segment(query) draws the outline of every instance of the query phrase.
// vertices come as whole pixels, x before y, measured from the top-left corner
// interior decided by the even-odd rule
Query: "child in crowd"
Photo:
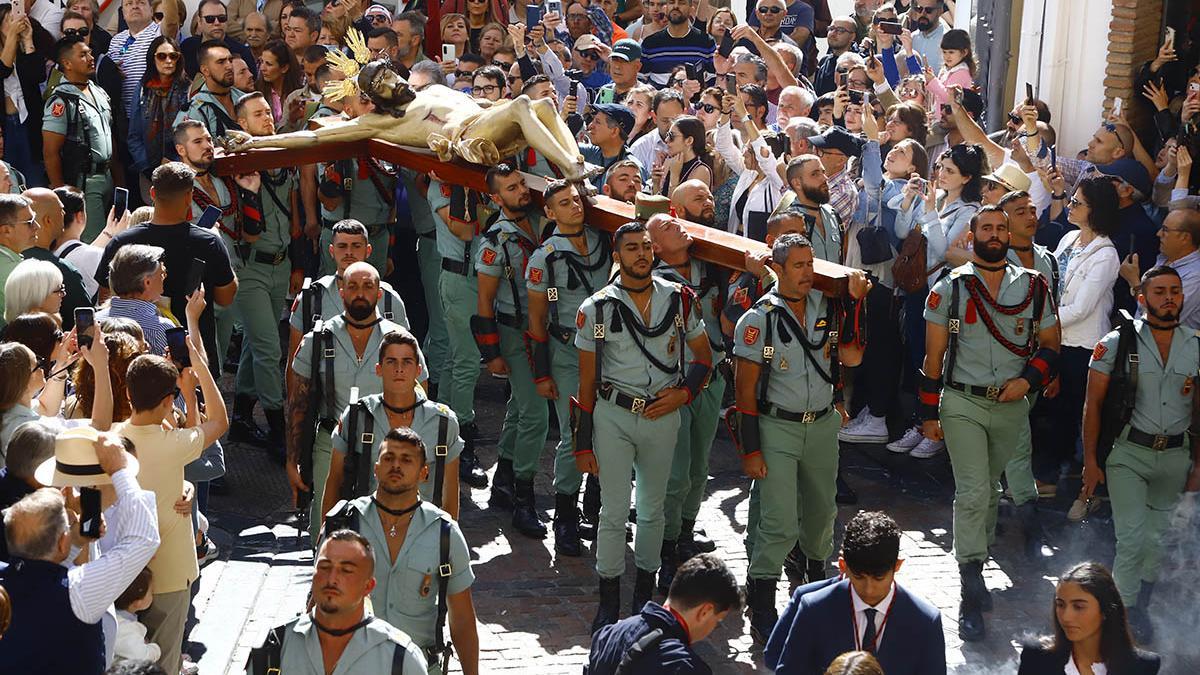
[[[151,585],[153,575],[149,567],[145,567],[114,603],[117,610],[117,630],[113,661],[142,659],[156,662],[162,654],[158,645],[146,641],[147,627],[137,621],[137,613],[150,607],[153,600]]]

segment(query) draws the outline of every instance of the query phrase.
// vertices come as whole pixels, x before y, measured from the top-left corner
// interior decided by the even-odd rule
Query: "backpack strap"
[[[437,571],[438,594],[437,601],[437,614],[435,630],[435,643],[433,651],[442,661],[442,672],[445,673],[453,647],[445,638],[445,626],[448,609],[448,582],[453,573],[453,568],[450,562],[450,536],[451,524],[448,516],[440,519],[439,550],[439,567]]]
[[[320,356],[324,363],[324,391],[322,392],[326,408],[326,417],[336,419],[338,413],[334,410],[336,394],[335,381],[335,357],[336,351],[335,338],[331,329],[327,327],[321,331]]]
[[[438,438],[434,450],[434,481],[432,497],[433,504],[439,508],[443,508],[443,487],[446,461],[448,456],[448,415],[438,409]]]
[[[397,642],[393,654],[393,658],[391,670],[391,675],[403,675],[404,669],[404,663],[406,659],[407,650],[403,644]]]
[[[65,259],[74,251],[85,244],[81,243],[83,242],[77,241],[70,245],[63,250],[64,251],[57,256],[61,259]]]
[[[765,329],[764,344],[762,352],[763,363],[760,369],[758,385],[758,404],[760,412],[769,405],[768,396],[768,390],[775,350],[774,343],[774,328],[775,318],[773,314],[773,303],[760,301],[755,305],[763,308],[765,322]]]
[[[383,294],[384,305],[383,318],[390,321],[393,320],[394,315],[393,308],[393,304],[394,302],[392,293],[385,291]]]
[[[632,672],[635,662],[656,648],[665,638],[665,632],[659,627],[642,636],[630,646],[621,659],[615,671],[615,675],[625,675]]]
[[[953,382],[953,373],[956,360],[959,334],[961,329],[961,321],[959,315],[959,306],[960,284],[957,276],[950,276],[951,288],[951,297],[948,309],[948,322],[947,326],[949,331],[948,344],[945,359],[946,365],[942,380],[948,384]]]

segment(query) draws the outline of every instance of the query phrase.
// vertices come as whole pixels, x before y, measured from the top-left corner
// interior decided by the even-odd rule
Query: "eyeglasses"
[[[1023,123],[1022,118],[1019,116],[1009,111],[1008,116],[1009,121],[1015,124],[1019,125]]]
[[[1078,206],[1082,206],[1087,207],[1087,204],[1076,198],[1074,196],[1068,200],[1067,207],[1073,208]]]
[[[373,24],[380,24],[389,23],[390,21],[387,16],[379,15],[374,15],[370,17],[370,22]]]
[[[942,11],[942,6],[939,4],[928,7],[923,7],[914,5],[909,10],[918,14],[933,14]]]
[[[507,76],[506,78],[509,85],[511,85],[522,80],[521,76]]]
[[[31,375],[38,373],[40,371],[44,373],[48,370],[50,364],[48,360],[44,358],[37,358],[33,367],[30,372]]]
[[[709,114],[711,114],[721,109],[719,106],[715,106],[711,104],[705,103],[701,103],[698,108]]]
[[[454,74],[456,78],[468,78],[473,75],[473,71],[463,71],[455,70]]]
[[[500,87],[496,85],[484,85],[480,86],[472,86],[472,93],[477,96],[484,95],[489,95],[499,91]]]
[[[943,104],[939,107],[944,115],[953,115],[953,109],[951,105],[947,104]]]
[[[53,293],[61,296],[65,296],[67,292],[64,284],[60,284],[58,288],[53,291]]]
[[[511,68],[514,62],[508,62],[501,60],[497,60],[493,58],[492,65],[499,67],[504,70]]]
[[[210,15],[201,17],[205,23],[209,24],[220,23],[225,23],[228,21],[228,17],[225,13],[220,15]]]
[[[80,28],[64,29],[63,33],[65,37],[76,37],[85,38],[89,36],[91,30],[87,27]]]
[[[673,142],[677,139],[677,134],[673,131],[672,131],[667,134],[666,139],[667,142]]]
[[[900,97],[908,97],[915,98],[924,94],[924,90],[919,88],[911,87],[906,87],[899,90]]]
[[[1173,233],[1171,232],[1180,233],[1189,233],[1189,230],[1187,228],[1177,227],[1166,227],[1164,226],[1159,229],[1165,233]]]
[[[768,14],[778,14],[786,11],[785,9],[777,6],[771,6],[769,7],[758,7],[757,10],[759,13]]]
[[[180,57],[180,53],[176,52],[157,52],[155,55],[155,59],[160,62],[171,61],[177,61]]]
[[[599,53],[593,50],[578,52],[580,57],[595,61],[601,60]]]
[[[850,34],[856,31],[839,26],[831,26],[827,29],[827,33],[845,33]]]
[[[37,217],[22,221],[14,221],[6,224],[17,226],[15,225],[25,225],[31,227],[36,227],[37,222],[36,218]]]

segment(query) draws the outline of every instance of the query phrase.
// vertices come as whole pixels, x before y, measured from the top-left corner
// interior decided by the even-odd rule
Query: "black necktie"
[[[873,654],[876,650],[876,631],[875,618],[877,610],[870,608],[864,610],[866,617],[866,627],[862,643],[862,650]]]

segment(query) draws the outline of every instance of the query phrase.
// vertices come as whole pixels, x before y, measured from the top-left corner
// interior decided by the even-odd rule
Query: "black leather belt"
[[[500,312],[496,312],[495,317],[498,323],[520,330],[523,328],[522,323],[515,315]]]
[[[782,409],[772,404],[768,404],[760,408],[760,413],[786,421],[797,422],[807,424],[811,424],[821,419],[833,409],[832,406],[816,411],[793,412]]]
[[[974,385],[969,385],[952,382],[946,382],[945,386],[958,391],[984,398],[991,401],[997,401],[1002,388],[997,386],[991,386],[987,387]]]
[[[463,276],[468,276],[468,270],[467,265],[464,261],[448,258],[442,258],[441,265],[442,270]]]
[[[642,414],[647,406],[652,404],[658,399],[652,398],[633,397],[617,390],[610,384],[606,383],[600,387],[599,393],[602,398],[617,406],[634,414]]]
[[[1159,434],[1153,434],[1141,431],[1131,426],[1126,437],[1131,442],[1156,451],[1160,451],[1177,448],[1183,445],[1184,437],[1183,433],[1171,435]]]
[[[283,263],[287,258],[287,251],[283,250],[275,254],[270,254],[260,251],[256,251],[253,258],[255,262],[276,266]]]
[[[328,418],[320,418],[317,422],[317,427],[319,432],[325,432],[332,433],[336,427],[338,422],[336,419]]]

